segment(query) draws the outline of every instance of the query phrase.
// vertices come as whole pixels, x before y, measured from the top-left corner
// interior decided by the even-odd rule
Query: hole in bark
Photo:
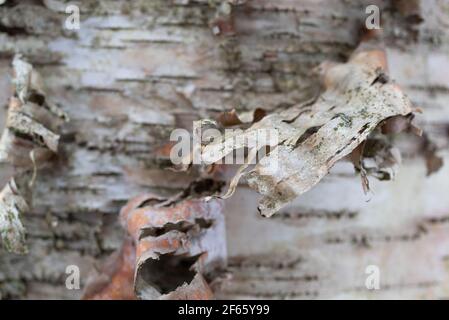
[[[198,218],[192,223],[185,221],[181,221],[177,223],[166,223],[163,227],[159,227],[144,229],[141,234],[140,239],[148,236],[158,237],[170,231],[175,230],[185,233],[191,232],[198,232],[204,229],[210,228],[213,224],[213,221],[202,218]]]
[[[175,256],[167,254],[159,256],[159,260],[151,259],[147,260],[142,267],[141,276],[143,281],[154,287],[162,294],[166,294],[174,290],[185,283],[190,283],[193,279],[196,272],[192,270],[192,265],[198,260],[199,255],[191,257],[181,256]]]
[[[32,92],[28,98],[29,101],[41,106],[44,104],[45,100],[45,96],[37,93],[36,92]]]

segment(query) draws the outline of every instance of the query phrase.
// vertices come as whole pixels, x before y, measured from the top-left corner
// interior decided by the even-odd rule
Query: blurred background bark
[[[0,7],[0,98],[2,127],[5,108],[13,90],[11,62],[14,53],[21,52],[43,76],[49,96],[69,114],[72,121],[63,128],[62,154],[51,168],[39,172],[34,195],[33,212],[23,217],[28,233],[29,255],[19,256],[0,251],[0,294],[2,298],[79,298],[82,290],[69,290],[65,287],[66,265],[79,265],[83,284],[90,270],[122,244],[123,231],[117,222],[119,210],[131,196],[150,190],[169,195],[179,191],[193,179],[192,175],[162,171],[161,151],[173,128],[191,128],[192,120],[215,116],[226,109],[250,110],[258,107],[275,112],[277,108],[303,101],[317,93],[317,80],[310,71],[324,60],[345,61],[357,44],[366,18],[365,7],[374,3],[380,7],[391,76],[424,112],[416,119],[439,149],[439,154],[448,161],[449,107],[449,0],[413,1],[285,0],[273,1],[263,0],[233,1],[232,6],[216,0],[92,1],[29,0],[19,1],[8,0]],[[227,236],[230,278],[216,291],[219,298],[441,298],[449,298],[449,166],[428,177],[423,159],[410,145],[395,182],[371,181],[373,194],[367,197],[363,193],[359,178],[348,163],[337,164],[329,175],[316,187],[270,219],[260,217],[257,212],[257,195],[243,184],[226,205]],[[80,30],[64,30],[67,4],[75,4],[81,9]],[[365,268],[370,265],[379,266],[381,290],[367,290]],[[11,168],[3,166],[0,172],[2,186],[11,173]]]

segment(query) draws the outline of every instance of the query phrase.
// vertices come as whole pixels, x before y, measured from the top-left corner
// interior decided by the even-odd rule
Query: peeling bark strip
[[[230,196],[237,185],[236,180],[243,174],[251,187],[263,195],[259,205],[259,210],[263,216],[270,216],[296,197],[310,189],[326,175],[335,162],[348,155],[368,137],[383,121],[392,117],[412,115],[412,104],[397,85],[390,81],[386,73],[387,66],[385,52],[381,49],[377,38],[373,37],[367,41],[361,43],[347,63],[341,64],[326,62],[322,63],[319,69],[325,91],[314,101],[294,106],[281,112],[266,116],[242,133],[238,133],[238,140],[235,134],[226,136],[222,141],[213,141],[202,148],[203,158],[210,162],[216,162],[234,150],[250,146],[249,142],[259,129],[276,129],[279,135],[279,142],[275,150],[259,161],[255,168],[244,174],[240,172],[231,184],[230,190],[225,196]],[[238,117],[233,116],[231,124],[239,124]],[[386,156],[394,158],[394,153]]]
[[[8,162],[18,167],[30,167],[34,164],[30,156],[31,151],[36,151],[36,161],[38,164],[49,157],[52,153],[56,153],[59,141],[59,135],[55,133],[60,123],[57,118],[68,121],[68,116],[57,106],[47,99],[43,86],[42,80],[39,74],[20,55],[16,55],[13,60],[13,64],[15,76],[14,82],[15,86],[15,97],[11,97],[8,110],[6,128],[3,133],[0,143],[0,162]]]
[[[128,288],[130,279],[130,258],[129,249],[131,245],[135,251],[135,261],[134,286],[136,297],[140,299],[213,299],[213,293],[205,279],[213,276],[215,271],[225,266],[226,260],[226,246],[224,220],[222,213],[222,201],[217,199],[206,202],[203,198],[189,199],[168,199],[150,194],[132,198],[121,211],[120,216],[121,220],[132,240],[125,240],[124,248],[115,260],[114,272],[110,273],[111,267],[105,267],[103,272],[88,284],[84,295],[84,299],[120,299],[129,298],[128,290],[123,290],[123,295],[118,294],[122,288]],[[102,278],[110,279],[103,285],[98,285]]]
[[[58,125],[54,117],[69,120],[64,112],[47,100],[40,75],[33,69],[32,65],[25,61],[20,55],[16,55],[13,60],[15,92],[15,96],[10,98],[5,130],[3,132],[0,142],[0,162],[11,163],[17,170],[16,178],[12,177],[1,193],[0,210],[0,224],[1,236],[4,247],[9,251],[17,253],[26,253],[25,230],[20,220],[20,215],[30,209],[30,201],[24,200],[22,188],[18,188],[15,181],[26,179],[30,181],[22,184],[28,188],[33,185],[36,173],[36,168],[55,153],[58,151],[59,135],[55,133]],[[31,176],[27,173],[31,168],[35,169]]]

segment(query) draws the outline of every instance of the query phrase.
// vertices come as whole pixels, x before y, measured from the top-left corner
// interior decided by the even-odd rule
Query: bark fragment
[[[226,264],[226,248],[224,224],[224,218],[222,214],[222,202],[216,198],[207,202],[201,197],[191,197],[193,192],[189,192],[189,196],[184,195],[171,198],[167,198],[152,194],[141,195],[130,200],[120,213],[120,219],[128,234],[132,240],[127,239],[124,246],[128,249],[131,245],[135,253],[134,288],[136,297],[144,300],[163,299],[210,299],[214,297],[206,279],[210,277],[214,277],[214,273]],[[129,287],[130,280],[129,259],[124,263],[123,253],[115,261],[116,266],[112,275],[106,271],[87,284],[84,299],[124,299],[128,290],[122,296],[118,295],[116,288]],[[106,278],[105,285],[97,286]],[[112,268],[102,268],[108,271]]]
[[[316,99],[264,117],[242,133],[225,135],[223,139],[204,144],[201,149],[202,159],[208,163],[214,163],[237,149],[254,147],[258,130],[275,129],[279,137],[277,145],[270,145],[273,151],[260,159],[255,167],[248,172],[244,173],[248,165],[244,165],[232,182],[226,197],[230,196],[237,185],[236,180],[241,176],[245,177],[249,185],[263,196],[258,208],[262,215],[270,216],[296,197],[307,191],[320,181],[337,161],[348,155],[372,134],[386,120],[395,118],[397,123],[401,117],[412,117],[413,108],[408,98],[394,82],[388,78],[386,56],[376,35],[372,35],[360,44],[347,63],[323,62],[317,70],[320,74],[324,90]],[[377,160],[386,165],[379,159],[389,158],[392,164],[398,161],[397,152],[389,150]]]
[[[0,163],[11,163],[16,171],[15,177],[12,177],[1,193],[0,208],[0,227],[2,242],[7,250],[17,253],[26,253],[25,230],[20,220],[20,215],[31,209],[31,195],[29,190],[32,186],[36,177],[37,166],[42,164],[58,151],[59,136],[56,132],[58,125],[56,118],[68,120],[67,116],[62,110],[47,99],[40,75],[33,69],[32,65],[25,61],[21,55],[17,54],[13,59],[15,94],[10,100],[6,121],[6,127],[3,132],[0,141]],[[25,199],[24,193],[30,194]]]

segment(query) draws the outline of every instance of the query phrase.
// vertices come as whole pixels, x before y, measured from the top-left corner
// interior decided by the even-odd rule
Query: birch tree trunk
[[[0,294],[2,298],[41,299],[51,298],[78,299],[82,290],[68,290],[65,285],[67,265],[79,265],[83,286],[90,270],[121,245],[123,232],[117,221],[119,211],[129,198],[148,191],[172,195],[187,186],[194,176],[162,170],[161,148],[169,141],[169,134],[175,128],[191,128],[193,120],[216,116],[219,112],[232,109],[249,110],[260,107],[273,112],[283,106],[302,102],[316,93],[319,84],[310,71],[324,60],[345,61],[357,44],[367,16],[364,9],[371,3],[380,7],[391,76],[423,111],[416,119],[438,148],[438,154],[448,161],[449,107],[449,2],[445,0],[415,1],[269,0],[235,1],[229,6],[219,1],[194,0],[112,1],[70,1],[81,9],[80,30],[67,30],[64,26],[68,2],[58,0],[8,1],[0,6],[0,104],[6,106],[13,91],[11,61],[16,52],[22,53],[43,76],[48,95],[68,113],[72,121],[63,127],[62,152],[50,168],[39,172],[34,192],[33,211],[22,218],[28,234],[29,255],[19,256],[0,251]],[[350,298],[449,298],[449,168],[446,164],[437,172],[427,177],[424,160],[413,145],[407,147],[398,176],[394,182],[371,181],[373,194],[365,196],[350,164],[338,163],[321,183],[272,218],[261,218],[257,212],[257,195],[243,184],[226,204],[226,228],[230,277],[215,291],[218,298],[271,298],[275,299]],[[380,273],[380,290],[367,290],[365,283],[369,265],[378,266]],[[1,167],[2,186],[11,173],[11,168]]]

